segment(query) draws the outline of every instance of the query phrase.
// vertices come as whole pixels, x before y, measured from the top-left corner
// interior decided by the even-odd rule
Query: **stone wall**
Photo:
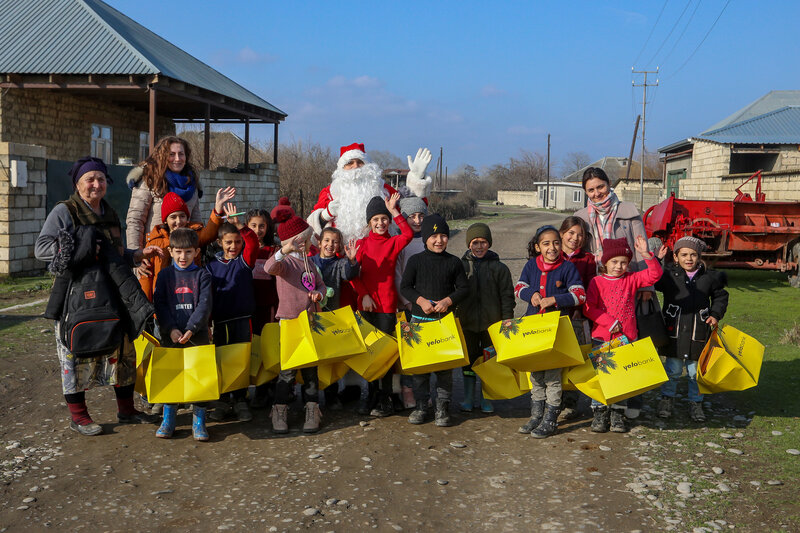
[[[204,217],[213,209],[216,191],[220,188],[231,186],[236,187],[236,198],[232,201],[240,211],[260,208],[269,211],[277,205],[279,196],[279,174],[277,165],[268,163],[258,163],[258,168],[247,174],[217,171],[202,170],[198,172],[204,191],[204,195],[200,202],[202,212],[206,213]]]
[[[60,91],[45,89],[8,89],[0,92],[0,141],[42,146],[47,150],[47,158],[64,160],[76,160],[91,153],[91,123],[112,126],[112,160],[105,163],[116,163],[119,157],[130,157],[135,161],[139,161],[139,133],[149,131],[148,114],[95,99],[68,94]],[[169,118],[158,117],[156,126],[157,138],[175,134],[175,126]]]
[[[530,207],[534,208],[539,206],[539,193],[536,191],[510,191],[500,190],[497,194],[497,201],[506,205]]]
[[[638,180],[634,181],[633,179],[628,181],[620,181],[614,189],[620,200],[630,202],[634,204],[638,207],[640,206],[640,184]],[[643,212],[651,206],[661,202],[666,198],[666,193],[660,182],[644,181],[644,197]]]

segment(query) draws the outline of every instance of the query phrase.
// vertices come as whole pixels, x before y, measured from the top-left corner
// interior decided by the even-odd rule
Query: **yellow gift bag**
[[[338,362],[337,363],[321,364],[317,367],[318,386],[321,391],[322,390],[342,379],[344,376],[350,369],[344,362]],[[299,375],[298,383],[302,383],[302,379]]]
[[[250,385],[251,342],[247,343],[238,343],[222,346],[216,346],[216,350],[217,366],[219,374],[219,393],[224,393],[246,388]]]
[[[135,391],[145,397],[147,396],[146,387],[146,374],[149,367],[151,355],[154,348],[160,346],[159,341],[146,332],[142,332],[142,334],[134,340],[134,345],[136,353],[136,374]]]
[[[530,390],[529,374],[525,372],[519,372],[497,362],[496,356],[488,356],[485,350],[483,358],[479,358],[472,366],[472,369],[479,378],[480,376],[483,398],[490,400],[514,399]]]
[[[184,348],[171,348],[155,347],[152,352],[150,365],[146,374],[146,383],[148,394],[148,401],[152,403],[186,403],[208,401],[218,399],[220,394],[215,349],[214,345],[204,345]]]
[[[306,368],[324,363],[338,362],[366,351],[364,341],[352,310],[348,305],[335,311],[307,313],[306,310],[295,319],[280,321],[280,354],[282,370]]]
[[[555,312],[533,315],[518,318],[503,320],[490,326],[488,330],[497,353],[497,362],[519,371],[529,372],[574,366],[583,363],[583,358],[570,319]]]
[[[700,393],[707,394],[728,391],[744,390],[756,386],[758,382],[765,349],[763,345],[752,337],[726,324],[722,329],[718,328],[713,332],[698,361],[697,382]]]
[[[469,364],[469,360],[464,342],[460,324],[453,314],[449,313],[443,319],[426,322],[414,323],[404,321],[397,324],[396,329],[400,360],[405,374],[421,374],[461,367]]]
[[[266,372],[271,376],[268,381],[275,378],[280,371],[280,323],[268,323],[263,326],[260,338],[260,347],[261,363]]]
[[[562,369],[562,390],[567,391],[578,390],[572,382],[568,378],[569,371],[575,367],[571,367]],[[589,352],[593,349],[591,344],[587,344],[585,345],[580,345],[581,350],[585,363],[588,357]]]
[[[600,350],[593,351],[590,358],[582,364],[571,369],[567,377],[579,390],[588,396],[606,405],[615,403],[657,387],[668,380],[658,353],[649,337],[635,342],[614,347],[603,346]]]
[[[253,335],[251,346],[250,369],[250,385],[259,386],[269,381],[275,377],[275,374],[268,371],[264,367],[261,354],[261,347],[262,343],[259,335]]]
[[[348,367],[368,381],[373,381],[382,377],[393,367],[399,356],[397,343],[395,339],[376,328],[357,313],[356,318],[366,346],[366,351],[362,354],[349,358],[344,362]]]

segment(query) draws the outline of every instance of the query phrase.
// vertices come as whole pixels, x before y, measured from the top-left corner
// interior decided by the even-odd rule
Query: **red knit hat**
[[[288,198],[285,203],[281,203],[285,198],[281,198],[278,205],[272,211],[271,216],[274,221],[279,223],[277,231],[278,237],[282,243],[289,240],[311,228],[306,221],[296,215],[293,210],[288,204]]]
[[[603,254],[602,252],[601,262],[605,265],[607,261],[615,257],[624,256],[631,260],[633,256],[633,253],[628,244],[627,240],[624,237],[619,239],[604,239],[602,242]]]
[[[166,220],[169,215],[177,211],[182,211],[187,215],[187,219],[190,215],[189,210],[185,203],[180,196],[173,192],[169,192],[162,198],[161,211],[162,223],[166,223]]]

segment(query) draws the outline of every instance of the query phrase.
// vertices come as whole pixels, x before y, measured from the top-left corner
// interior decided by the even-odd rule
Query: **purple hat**
[[[82,176],[88,172],[96,170],[104,173],[108,182],[113,183],[109,176],[107,168],[104,162],[99,158],[91,157],[87,156],[80,159],[74,163],[71,169],[68,173],[71,176],[74,188]]]

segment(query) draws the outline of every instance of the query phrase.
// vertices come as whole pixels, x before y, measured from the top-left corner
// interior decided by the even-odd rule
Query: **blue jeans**
[[[697,371],[697,361],[681,358],[667,357],[664,363],[664,367],[669,379],[660,388],[662,395],[669,397],[675,397],[677,389],[678,379],[681,377],[685,363],[689,382],[688,387],[688,399],[693,402],[701,402],[703,398],[699,391],[696,379]]]

